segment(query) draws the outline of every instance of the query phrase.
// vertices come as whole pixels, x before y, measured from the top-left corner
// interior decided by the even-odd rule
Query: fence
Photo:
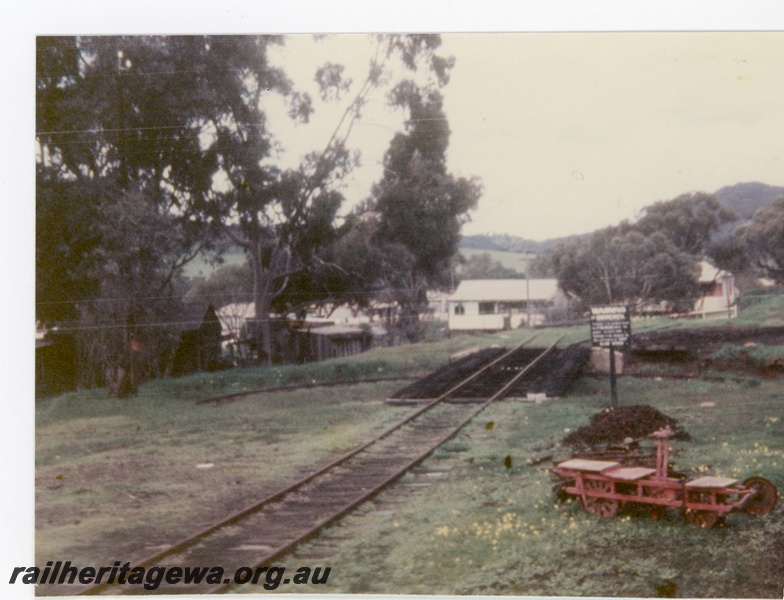
[[[784,295],[784,286],[772,286],[774,287],[759,288],[744,290],[740,298],[737,303],[740,311],[742,311],[763,301],[773,296],[779,296]]]

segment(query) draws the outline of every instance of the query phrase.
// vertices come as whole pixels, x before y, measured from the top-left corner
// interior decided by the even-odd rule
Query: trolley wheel
[[[706,510],[693,510],[687,509],[684,513],[683,517],[686,522],[690,524],[695,525],[701,528],[708,529],[714,527],[719,522],[720,518],[718,512]]]
[[[558,483],[553,486],[552,490],[555,496],[557,504],[563,503],[574,497],[566,491],[566,488],[574,485],[574,479],[570,480],[564,481]]]
[[[743,486],[754,490],[755,494],[743,507],[744,512],[757,516],[764,516],[771,512],[775,506],[777,498],[777,491],[774,485],[766,479],[761,477],[753,477],[743,481]]]
[[[581,504],[584,511],[591,515],[606,518],[614,517],[618,513],[619,507],[619,501],[615,499],[591,496],[581,496]],[[611,493],[612,489],[612,485],[610,481],[592,480],[584,480],[583,487],[587,490]]]
[[[659,499],[673,500],[675,494],[674,490],[653,487],[649,487],[644,489],[644,496],[647,497]],[[650,504],[649,507],[651,518],[655,521],[660,520],[666,513],[667,508],[665,505],[655,504]]]

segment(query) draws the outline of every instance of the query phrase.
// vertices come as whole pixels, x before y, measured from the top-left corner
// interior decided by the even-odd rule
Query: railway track
[[[133,563],[131,567],[191,567],[221,565],[227,578],[219,584],[208,580],[189,584],[162,582],[155,593],[219,593],[231,590],[235,585],[231,578],[238,568],[270,566],[324,528],[372,497],[426,458],[441,445],[455,435],[492,402],[504,397],[543,361],[555,348],[558,341],[545,350],[533,352],[525,346],[530,340],[496,358],[370,441],[350,451],[331,463],[243,510],[236,513],[157,554]],[[80,591],[81,595],[144,593],[142,586],[101,583]],[[448,401],[465,393],[474,398],[481,393],[482,401],[472,404]]]

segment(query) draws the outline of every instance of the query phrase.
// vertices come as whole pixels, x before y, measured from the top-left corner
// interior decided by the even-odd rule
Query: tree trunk
[[[262,260],[263,245],[259,242],[254,245],[251,255],[254,283],[254,300],[257,328],[256,335],[258,359],[261,364],[271,365],[273,361],[272,329],[270,315],[275,292],[275,279],[278,274],[276,270],[280,251],[277,247],[273,250],[269,268],[265,269]]]
[[[420,315],[426,310],[427,306],[426,288],[427,287],[425,278],[413,274],[405,284],[405,289],[402,295],[398,299],[398,304],[400,308],[400,315],[399,326],[403,334],[409,343],[415,343],[421,341],[424,333],[424,326],[420,319]]]

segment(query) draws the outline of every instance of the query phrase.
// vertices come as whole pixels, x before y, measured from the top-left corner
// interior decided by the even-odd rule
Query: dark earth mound
[[[507,397],[524,397],[530,393],[543,393],[550,398],[555,398],[565,396],[573,381],[582,370],[590,356],[590,349],[587,345],[574,344],[564,350],[551,353],[533,368],[527,377],[522,380],[508,392]]]
[[[484,349],[470,354],[435,371],[421,379],[395,393],[391,398],[396,399],[429,399],[438,397],[481,367],[491,362],[505,352],[506,348],[494,347]]]
[[[594,415],[588,424],[567,435],[563,440],[563,444],[576,448],[596,448],[604,446],[623,444],[627,439],[638,440],[644,438],[658,430],[668,426],[675,434],[676,439],[686,440],[691,439],[690,435],[679,426],[676,420],[647,405],[632,405],[606,409]]]
[[[562,397],[588,360],[590,349],[584,345],[572,345],[564,350],[555,349],[538,362],[521,381],[506,392],[506,397],[525,397],[530,393],[544,393],[548,397]],[[400,390],[389,398],[393,400],[430,399],[440,397],[481,367],[489,364],[506,352],[506,348],[489,348],[474,353],[435,371],[429,375]],[[543,348],[521,347],[495,364],[473,380],[452,394],[454,399],[470,399],[487,398],[496,392],[542,353]]]
[[[784,327],[780,326],[767,327],[757,326],[717,326],[689,329],[670,329],[632,335],[632,352],[677,352],[698,357],[705,357],[717,351],[725,344],[742,344],[753,343],[769,345],[784,345]]]
[[[452,398],[471,399],[487,398],[496,393],[516,375],[541,355],[543,348],[536,348],[522,347],[515,350],[453,394]]]

